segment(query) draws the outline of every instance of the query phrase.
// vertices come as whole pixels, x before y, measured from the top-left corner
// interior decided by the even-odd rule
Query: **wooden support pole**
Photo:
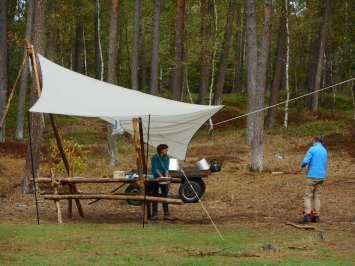
[[[39,74],[36,57],[36,53],[35,53],[33,45],[26,40],[27,52],[28,56],[29,56],[32,68],[35,84],[35,89],[37,97],[40,97],[41,93],[41,85],[40,81]],[[45,126],[45,124],[43,112],[41,116],[43,126]]]
[[[53,129],[54,134],[56,141],[57,147],[59,151],[65,167],[68,177],[72,176],[71,175],[69,162],[65,153],[65,151],[62,143],[61,138],[56,125],[55,123],[54,116],[51,114],[49,114],[50,122]]]
[[[79,199],[76,198],[75,201],[78,212],[80,216],[80,217],[84,217],[84,213],[82,207],[82,206]],[[71,193],[74,194],[78,194],[78,192],[77,188],[75,184],[70,184],[69,187]]]
[[[71,172],[69,162],[67,157],[65,151],[60,135],[55,122],[53,114],[49,114],[51,125],[52,126],[56,141],[57,147],[61,155],[61,157],[65,166],[66,171],[69,178],[71,176]],[[81,217],[84,217],[84,213],[80,202],[79,199],[75,199],[76,206],[78,210],[78,212]],[[68,201],[68,217],[71,218],[72,216],[72,203],[70,198]],[[75,184],[73,184],[69,186],[69,188],[71,193],[77,193],[77,188]]]
[[[144,148],[142,134],[142,120],[139,118],[133,118],[132,122],[133,126],[133,140],[136,152],[137,160],[137,166],[139,178],[140,181],[139,184],[141,188],[141,194],[144,199],[145,191],[145,182],[144,169],[145,161]],[[147,209],[146,207],[146,203],[144,202],[142,206],[142,210],[143,220],[145,224],[148,220],[147,214],[145,210]]]
[[[60,202],[57,198],[54,202],[56,207],[57,215],[58,224],[62,224],[63,222],[62,215],[61,211]],[[58,190],[59,183],[55,180],[54,179],[53,173],[51,170],[51,183],[54,191],[54,195],[59,195]]]
[[[2,128],[6,117],[13,97],[14,96],[18,81],[20,78],[26,62],[27,58],[27,54],[26,52],[16,78],[13,86],[10,91],[8,98],[3,111],[2,112],[1,111],[2,115],[0,119],[0,128]]]

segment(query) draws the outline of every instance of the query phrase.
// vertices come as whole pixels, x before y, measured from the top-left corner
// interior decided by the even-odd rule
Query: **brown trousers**
[[[312,199],[314,207],[313,205],[314,214],[317,216],[321,215],[320,214],[320,209],[321,205],[320,200],[321,191],[323,187],[323,184],[324,180],[322,179],[308,179],[306,183],[306,185],[304,193],[304,204],[305,212],[306,214],[310,214],[312,209]]]

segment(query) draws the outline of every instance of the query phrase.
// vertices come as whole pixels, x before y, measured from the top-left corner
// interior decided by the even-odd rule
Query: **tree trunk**
[[[84,59],[83,57],[84,71],[85,75],[88,75],[87,66],[87,50],[86,46],[85,33],[85,29],[83,25],[82,32],[83,48],[83,55]]]
[[[117,84],[117,69],[118,47],[118,27],[119,5],[119,0],[111,0],[112,4],[111,5],[111,12],[110,16],[109,33],[108,54],[107,81],[113,84]]]
[[[212,19],[214,4],[212,0],[201,0],[201,59],[200,80],[199,97],[198,101],[201,105],[206,103],[205,97],[207,93],[209,87],[209,83],[211,70],[211,65],[212,55],[211,51],[213,50],[212,33],[213,26],[212,23]]]
[[[132,89],[137,90],[139,89],[139,81],[138,77],[139,69],[139,47],[140,39],[139,37],[140,29],[139,25],[140,19],[141,0],[135,0],[134,11],[133,36],[131,66],[131,85]]]
[[[247,75],[247,82],[248,104],[248,112],[254,111],[255,107],[253,102],[257,84],[256,76],[255,73],[257,73],[257,47],[256,24],[255,0],[246,0],[245,4],[246,24],[246,45]],[[247,128],[246,141],[250,146],[253,138],[253,132],[255,117],[255,115],[247,115]]]
[[[314,81],[313,91],[316,91],[320,89],[323,60],[325,48],[325,44],[327,35],[327,32],[328,22],[330,14],[330,0],[326,0],[325,3],[325,13],[323,19],[320,35],[319,44],[319,48],[317,58],[318,56],[317,63]],[[312,98],[311,107],[312,111],[318,111],[319,93],[317,92],[313,94]]]
[[[104,72],[104,67],[102,51],[101,42],[100,17],[100,0],[96,0],[96,6],[95,25],[95,55],[96,75],[96,79],[103,80]]]
[[[84,66],[82,57],[83,51],[83,23],[78,19],[77,23],[76,21],[75,34],[74,46],[73,57],[73,63],[72,67],[74,71],[81,73],[83,73],[83,68]]]
[[[8,78],[7,67],[7,0],[0,1],[0,118],[6,103],[7,95]],[[5,121],[0,129],[0,142],[5,142]]]
[[[36,0],[34,7],[34,22],[33,29],[35,29],[33,32],[33,44],[36,51],[38,53],[44,54],[45,48],[44,46],[45,42],[45,17],[47,1],[45,0]],[[38,176],[40,157],[40,151],[43,129],[42,118],[42,114],[38,113],[31,113],[30,116],[31,123],[30,124],[31,131],[32,153],[34,174],[36,178]],[[24,177],[22,183],[22,189],[23,193],[33,193],[32,175],[32,171],[31,152],[30,145],[27,146],[25,168]],[[31,101],[31,105],[37,100],[37,96],[34,82],[32,82],[32,87],[30,95]],[[40,68],[38,70],[40,73]]]
[[[285,17],[286,19],[285,23],[286,41],[286,48],[285,55],[286,53],[285,70],[285,83],[286,97],[285,110],[284,123],[284,127],[287,128],[288,126],[288,111],[290,94],[289,85],[289,36],[288,17],[288,0],[284,0]]]
[[[236,24],[237,28],[236,33],[235,59],[234,68],[234,77],[232,91],[233,93],[240,92],[241,92],[241,76],[243,61],[242,63],[243,47],[243,42],[244,22],[243,24],[244,18],[243,20],[242,6],[240,3],[238,6],[238,12],[236,20]]]
[[[181,100],[182,92],[183,75],[184,47],[184,40],[185,22],[186,4],[186,0],[177,0],[176,17],[175,41],[175,65],[173,78],[172,91],[173,99],[177,100]]]
[[[266,82],[266,74],[269,50],[270,42],[271,23],[272,11],[272,0],[264,0],[264,26],[259,55],[257,55],[257,72],[254,72],[256,83],[255,92],[250,95],[252,95],[251,106],[250,110],[257,110],[263,108],[264,104],[264,98]],[[251,144],[251,163],[250,167],[252,171],[257,171],[261,172],[263,169],[263,140],[264,118],[264,112],[258,112],[250,116],[254,118],[252,132],[253,137]],[[252,0],[248,1],[247,1],[249,17],[253,18],[254,20],[253,24],[256,25],[255,18],[255,2]],[[248,86],[248,89],[252,89],[252,88]],[[251,9],[249,6],[253,5]],[[248,75],[252,73],[249,72]]]
[[[216,90],[214,95],[214,99],[213,101],[214,105],[218,105],[222,103],[223,90],[225,79],[225,73],[227,65],[228,58],[230,45],[231,41],[233,26],[233,21],[237,11],[236,0],[230,0],[229,3],[228,13],[227,18],[227,22],[225,28],[224,38],[221,55],[220,58],[219,66],[216,83]]]
[[[114,84],[117,84],[117,68],[118,46],[118,27],[119,5],[119,0],[112,0],[111,7],[111,11],[109,29],[109,33],[108,56],[108,63],[107,82]],[[113,129],[112,124],[107,126],[108,133],[107,137],[109,158],[110,158],[110,166],[116,166],[118,163],[117,139],[117,135],[112,135]]]
[[[159,51],[160,29],[160,0],[154,0],[153,3],[153,37],[152,50],[151,67],[151,71],[150,90],[151,94],[156,95],[158,94],[158,87],[159,65]]]
[[[269,102],[269,106],[275,105],[278,101],[279,97],[279,94],[281,87],[285,71],[285,59],[286,37],[286,20],[287,16],[286,11],[283,4],[282,12],[282,16],[280,20],[279,33],[278,35],[277,50],[275,68],[274,73],[271,90]],[[277,108],[270,108],[267,115],[266,120],[266,128],[270,128],[274,126],[276,121]]]
[[[138,89],[144,91],[146,88],[148,83],[147,80],[146,56],[147,52],[146,54],[145,47],[145,39],[147,35],[146,32],[145,26],[145,22],[142,15],[141,17],[140,15],[140,22],[139,37],[140,35],[139,47],[138,52],[139,50],[139,58],[138,62],[139,62],[138,72],[138,76],[139,84]]]
[[[26,97],[28,86],[28,80],[29,70],[28,61],[26,60],[21,77],[19,86],[19,90],[17,108],[16,129],[15,138],[18,140],[23,140],[24,136],[25,107]],[[27,12],[26,27],[25,38],[30,42],[32,38],[32,29],[34,9],[34,0],[27,0]],[[27,51],[24,52],[27,53]]]

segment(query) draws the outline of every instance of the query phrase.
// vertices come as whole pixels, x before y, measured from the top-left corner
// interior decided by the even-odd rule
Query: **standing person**
[[[320,208],[321,204],[320,201],[320,197],[321,191],[323,187],[323,183],[326,178],[327,157],[328,157],[326,148],[323,145],[323,139],[320,137],[315,137],[313,142],[313,146],[309,148],[301,164],[301,168],[307,167],[307,179],[306,186],[304,194],[304,206],[305,210],[304,219],[304,223],[308,223],[312,222],[319,223]],[[311,220],[312,203],[313,198],[314,212],[314,216]]]
[[[168,149],[168,145],[164,144],[160,144],[157,148],[157,154],[154,155],[151,160],[152,173],[155,178],[165,177],[169,176],[169,162]],[[150,182],[151,184],[150,188],[153,195],[159,195],[159,188],[163,197],[168,197],[169,189],[169,182],[161,182],[160,183],[154,182]],[[158,203],[153,201],[152,206],[152,214],[151,219],[153,220],[157,219],[158,211]],[[171,220],[171,217],[169,211],[168,203],[163,203],[164,219],[167,220]]]

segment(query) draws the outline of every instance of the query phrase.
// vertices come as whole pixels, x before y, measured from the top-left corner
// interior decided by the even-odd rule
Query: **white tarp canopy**
[[[131,134],[133,130],[132,125],[132,118],[141,117],[143,125],[143,131],[144,141],[146,142],[148,130],[148,121],[150,116],[149,139],[149,144],[155,146],[165,142],[169,147],[169,154],[180,159],[185,159],[187,148],[192,137],[195,133],[208,119],[222,108],[222,106],[211,106],[191,104],[175,101],[147,94],[100,81],[67,69],[52,62],[39,54],[39,58],[42,74],[42,93],[39,99],[29,111],[33,112],[48,113],[77,116],[92,117],[98,117]]]

